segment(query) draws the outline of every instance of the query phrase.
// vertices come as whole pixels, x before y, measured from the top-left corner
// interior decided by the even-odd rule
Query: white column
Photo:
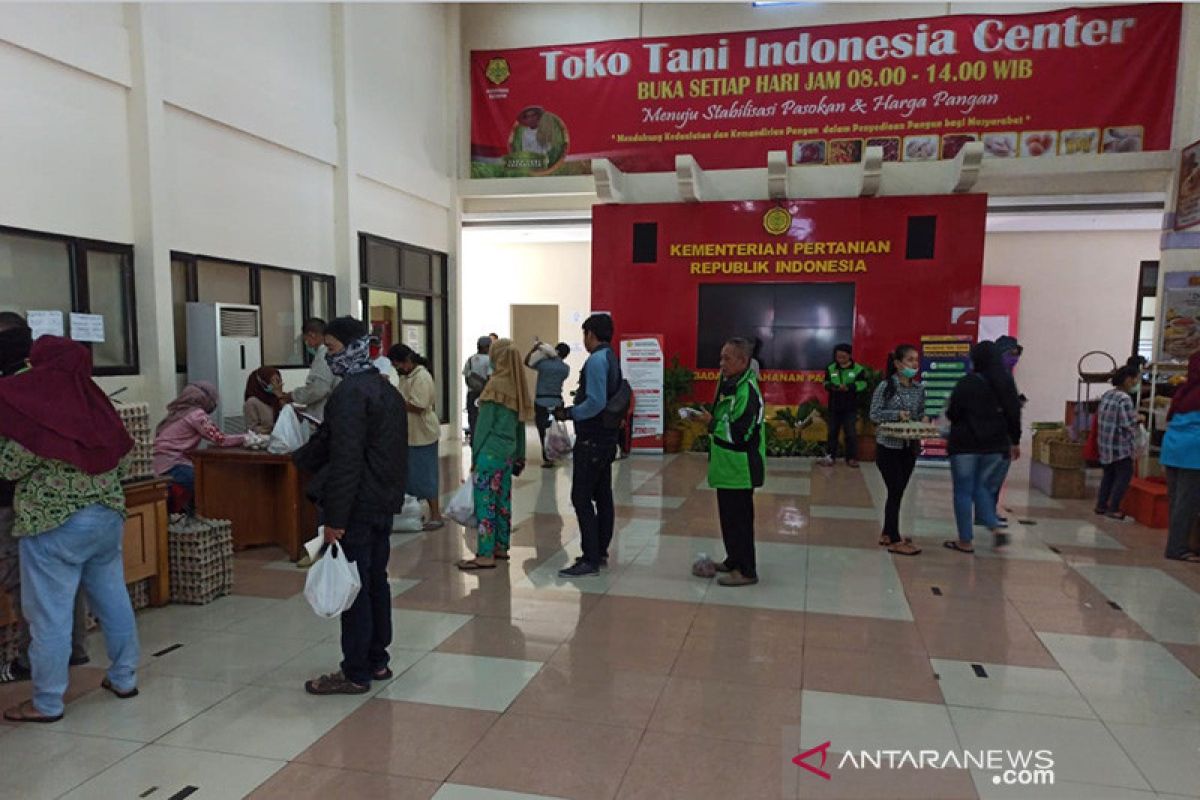
[[[166,405],[176,394],[176,382],[169,235],[165,221],[166,144],[162,84],[163,66],[160,40],[153,26],[154,5],[129,3],[124,6],[132,66],[128,110],[130,161],[134,234],[135,287],[140,370],[144,380],[144,400],[149,403],[152,417],[160,417]]]

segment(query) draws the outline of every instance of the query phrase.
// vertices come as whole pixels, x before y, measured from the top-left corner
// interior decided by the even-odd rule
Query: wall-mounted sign
[[[626,171],[670,171],[676,154],[691,153],[705,169],[763,167],[769,150],[785,150],[794,165],[858,163],[866,146],[878,145],[887,161],[924,161],[954,158],[968,141],[981,141],[989,158],[1032,158],[1059,155],[1086,157],[1170,148],[1181,19],[1179,3],[1065,9],[1035,14],[962,15],[706,35],[615,40],[583,44],[472,52],[471,175],[475,178],[586,174],[592,158],[605,157]]]
[[[1177,183],[1174,230],[1182,230],[1200,224],[1200,141],[1183,149]]]

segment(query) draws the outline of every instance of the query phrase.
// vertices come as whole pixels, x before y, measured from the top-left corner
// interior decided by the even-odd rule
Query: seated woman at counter
[[[216,387],[209,382],[199,381],[187,385],[175,400],[167,405],[168,416],[156,427],[153,465],[156,475],[169,477],[173,483],[182,487],[191,495],[194,491],[195,474],[193,466],[187,454],[200,446],[201,441],[206,440],[220,447],[235,447],[244,445],[249,435],[226,435],[210,419],[209,414],[218,407],[219,397]]]
[[[280,372],[276,368],[263,366],[249,374],[244,395],[245,402],[243,409],[246,430],[270,436],[282,407],[283,384]]]

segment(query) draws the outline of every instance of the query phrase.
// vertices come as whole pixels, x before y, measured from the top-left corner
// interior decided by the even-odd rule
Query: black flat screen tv
[[[759,360],[762,369],[792,371],[820,371],[830,363],[834,346],[841,342],[852,343],[855,309],[855,286],[851,283],[788,283],[784,284],[703,284],[699,288],[697,367],[703,369],[718,368],[721,345],[730,337],[739,336],[761,341]]]

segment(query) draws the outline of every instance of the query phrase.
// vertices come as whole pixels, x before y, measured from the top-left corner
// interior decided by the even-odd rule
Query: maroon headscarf
[[[185,386],[177,398],[169,403],[167,407],[168,415],[156,428],[156,436],[168,425],[184,417],[195,408],[199,408],[206,413],[210,413],[216,409],[219,401],[219,394],[217,388],[212,383],[205,381],[196,381]]]
[[[270,386],[273,378],[280,375],[279,371],[273,367],[263,366],[252,372],[248,377],[244,395],[244,399],[256,398],[272,409],[273,415],[277,419],[282,406],[281,398],[265,388]]]
[[[1173,396],[1173,400],[1168,413],[1169,418],[1176,414],[1200,411],[1200,350],[1190,356],[1187,381],[1177,389]]]
[[[91,379],[92,357],[89,349],[63,337],[43,336],[35,341],[30,352],[30,370],[0,381],[0,435],[15,441],[38,457],[66,462],[89,474],[98,475],[115,469],[123,456],[131,450],[134,444],[107,396]]]

